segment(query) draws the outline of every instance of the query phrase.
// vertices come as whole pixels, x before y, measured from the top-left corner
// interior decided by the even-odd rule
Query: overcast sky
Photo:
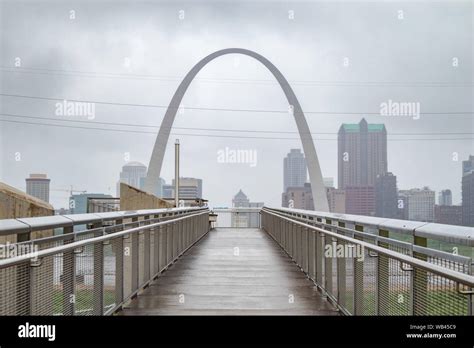
[[[324,177],[333,177],[337,184],[337,131],[342,123],[358,123],[363,116],[371,123],[385,123],[388,133],[388,168],[397,176],[399,189],[427,186],[437,191],[447,188],[453,190],[453,203],[460,204],[461,180],[461,161],[474,154],[473,123],[473,21],[472,2],[392,2],[196,1],[191,2],[137,1],[56,1],[1,1],[0,93],[47,98],[54,100],[0,96],[0,180],[23,190],[28,173],[46,173],[51,179],[51,202],[56,208],[67,207],[68,188],[115,195],[116,182],[129,152],[131,160],[148,164],[157,131],[165,111],[164,107],[125,106],[112,103],[167,105],[182,78],[201,58],[219,49],[234,47],[251,49],[263,55],[276,65],[290,82],[304,110],[314,139]],[[230,206],[233,195],[241,189],[254,201],[280,206],[283,181],[283,158],[291,148],[301,148],[294,121],[290,114],[270,112],[195,110],[186,107],[280,111],[289,109],[284,94],[264,66],[249,57],[229,55],[217,59],[206,66],[191,85],[183,100],[184,112],[177,117],[170,140],[161,174],[169,184],[173,175],[173,141],[179,136],[181,144],[181,175],[203,178],[203,195],[215,206]],[[108,102],[113,104],[95,104],[95,118],[56,115],[56,98]],[[388,100],[420,103],[422,114],[420,118],[378,115],[381,103]],[[256,151],[258,165],[219,163],[217,152],[225,148]],[[129,124],[125,126],[104,125],[97,122]],[[59,121],[29,118],[24,116],[61,119]],[[48,126],[28,123],[57,124],[69,127]],[[253,137],[233,138],[223,136]]]

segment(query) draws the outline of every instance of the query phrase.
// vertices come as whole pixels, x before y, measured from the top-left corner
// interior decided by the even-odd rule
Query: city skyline
[[[56,124],[110,129],[108,131],[14,123],[10,121],[49,123],[45,121],[3,116],[1,126],[2,143],[0,176],[3,181],[20,189],[25,190],[24,178],[30,173],[45,172],[52,181],[51,203],[58,208],[66,206],[68,193],[53,190],[71,187],[92,192],[114,193],[118,171],[128,161],[148,163],[157,129],[164,112],[163,108],[136,105],[167,105],[181,77],[201,58],[217,49],[229,47],[245,47],[267,56],[287,77],[307,115],[324,176],[337,178],[337,131],[342,123],[356,123],[363,117],[370,123],[384,123],[388,131],[388,169],[397,175],[399,188],[429,187],[437,192],[448,187],[453,192],[453,205],[461,201],[461,161],[472,154],[472,141],[459,134],[473,129],[472,115],[454,113],[472,111],[469,83],[473,68],[467,63],[472,55],[466,42],[472,42],[472,33],[468,30],[470,17],[462,2],[455,8],[443,3],[429,8],[415,4],[408,5],[405,21],[397,19],[398,5],[388,3],[375,6],[349,4],[344,12],[334,11],[335,5],[323,2],[294,4],[295,20],[287,23],[288,7],[283,4],[223,4],[211,9],[180,3],[164,5],[165,17],[151,11],[154,6],[135,8],[124,5],[112,8],[108,16],[99,16],[101,4],[92,10],[82,3],[75,6],[77,17],[73,23],[60,19],[69,15],[69,7],[63,5],[25,8],[20,11],[8,3],[2,7],[5,14],[2,26],[3,49],[1,53],[3,93],[61,99],[57,101],[2,96],[2,112],[8,114],[61,119]],[[245,57],[228,56],[220,58],[203,70],[191,86],[176,120],[173,138],[181,138],[182,176],[200,177],[207,183],[209,194],[206,198],[217,205],[229,204],[228,198],[241,186],[251,196],[275,206],[280,205],[282,174],[278,167],[289,148],[302,147],[281,91],[265,68]],[[65,118],[56,114],[58,102],[62,107],[65,99],[92,100],[112,103],[95,105],[93,117]],[[258,154],[256,166],[241,163],[219,163],[217,152],[225,148],[251,150]],[[396,101],[420,102],[422,115],[412,117],[380,114],[382,102],[392,105]],[[173,178],[173,150],[168,143],[162,173],[163,178]],[[26,45],[29,31],[13,24],[27,19],[37,36],[34,46]],[[401,57],[403,64],[387,64],[387,58],[403,50],[409,45],[411,58]],[[126,18],[120,30],[121,38],[116,45],[112,39],[112,27],[116,18]],[[433,30],[412,41],[410,31],[436,22]],[[392,36],[392,43],[380,51],[370,49],[388,34]],[[227,26],[225,18],[230,13],[242,32]],[[445,55],[446,48],[455,53],[460,65],[453,67],[451,56]],[[78,47],[102,47],[93,56]],[[339,21],[352,23],[351,30],[333,26]],[[192,107],[233,109],[238,111],[199,110]],[[369,30],[383,21],[384,30],[380,32]],[[185,20],[177,18],[182,6],[186,11]],[[129,126],[104,125],[99,122],[137,125]],[[64,30],[50,30],[50,21]],[[28,146],[21,139],[28,139],[39,146]],[[258,23],[258,38],[254,38],[254,23]],[[138,37],[133,32],[138,24],[142,25]],[[365,9],[367,14],[363,19],[356,15]],[[224,176],[231,185],[219,185]],[[21,67],[15,67],[16,57],[21,58]],[[446,8],[450,9],[452,16],[444,18]],[[246,112],[253,109],[279,112]],[[120,102],[134,104],[130,106],[115,105]],[[89,30],[102,33],[91,37]],[[71,47],[71,40],[83,44]],[[151,42],[158,42],[160,50],[156,49]]]

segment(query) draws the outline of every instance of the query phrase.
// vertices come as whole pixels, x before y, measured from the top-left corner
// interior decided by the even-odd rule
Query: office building
[[[399,214],[397,205],[398,201],[397,179],[396,176],[389,172],[387,173],[378,175],[376,179],[375,188],[375,216],[381,217],[392,218],[397,218]]]
[[[472,171],[474,170],[474,156],[472,155],[470,155],[468,159],[468,160],[462,162],[462,173],[463,175],[468,174]]]
[[[187,177],[179,177],[179,199],[190,199],[201,198],[203,197],[202,192],[202,179]],[[175,180],[173,178],[171,188],[171,197],[174,197],[175,184]],[[168,190],[168,187],[165,188]]]
[[[447,189],[440,191],[438,197],[438,204],[441,206],[451,206],[452,204],[452,194],[451,190]]]
[[[345,213],[350,214],[362,215],[369,216],[375,216],[375,190],[373,185],[369,185],[367,186],[346,186],[345,191]]]
[[[302,186],[292,187],[287,187],[287,191],[282,194],[282,207],[291,207],[295,209],[314,210],[314,205],[311,187],[310,183],[306,183]]]
[[[83,193],[79,194],[74,194],[70,196],[69,203],[69,210],[71,214],[77,214],[88,213],[89,207],[89,199],[112,198],[112,196],[110,195],[98,193]]]
[[[465,173],[462,178],[462,222],[464,226],[474,226],[474,170],[472,170],[468,173]]]
[[[326,188],[327,192],[327,196],[329,207],[329,211],[333,213],[345,213],[345,190],[339,189],[333,188],[335,187],[328,187]]]
[[[431,190],[427,187],[420,189],[416,188],[408,190],[400,190],[399,195],[405,198],[406,201],[407,217],[408,220],[429,222],[434,222],[435,220],[434,216],[435,196],[435,192]]]
[[[303,187],[307,180],[307,167],[305,158],[303,154],[300,149],[291,149],[290,151],[284,159],[283,163],[284,175],[284,183],[283,192],[287,192],[286,191],[288,187]]]
[[[374,186],[377,176],[387,172],[387,133],[384,124],[368,124],[364,118],[357,124],[342,124],[338,133],[338,188],[343,189],[349,186]]]
[[[231,215],[231,227],[255,228],[259,227],[260,218],[258,209],[255,211],[245,211],[245,208],[259,208],[263,207],[264,203],[262,202],[251,202],[245,193],[240,189],[238,193],[233,197],[232,202],[232,208],[242,208],[242,211],[238,212],[233,212]]]
[[[462,206],[456,205],[435,205],[435,221],[436,223],[452,225],[462,225]]]
[[[124,183],[139,189],[143,187],[142,185],[147,174],[147,167],[143,164],[139,162],[129,162],[123,166],[120,174],[120,178],[117,184],[117,196],[120,197],[120,182]]]
[[[50,179],[48,179],[46,174],[30,174],[29,178],[25,178],[26,184],[26,193],[43,201],[49,203],[50,189]]]
[[[323,179],[323,183],[325,187],[335,187],[334,184],[334,178],[330,177],[324,177]]]

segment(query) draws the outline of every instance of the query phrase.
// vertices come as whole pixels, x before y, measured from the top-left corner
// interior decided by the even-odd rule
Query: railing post
[[[338,294],[338,303],[342,308],[346,308],[346,279],[347,273],[346,275],[347,259],[345,258],[338,258],[337,261],[337,272]],[[338,226],[341,227],[345,227],[345,223],[343,222],[338,222]],[[343,242],[342,244],[344,245],[347,243]],[[339,244],[339,240],[337,240],[338,245]]]
[[[115,239],[116,246],[115,255],[115,302],[117,306],[122,303],[124,299],[124,241],[123,243],[124,237],[120,237]],[[115,225],[122,225],[123,220],[119,219],[121,220],[116,220]],[[122,226],[119,230],[123,230]]]
[[[330,257],[324,257],[324,252],[326,245],[331,244],[332,242],[332,237],[325,234],[324,237],[324,242],[323,247],[322,254],[324,258],[324,285],[326,292],[333,296],[334,296],[333,291],[333,259]],[[331,224],[331,220],[326,219],[326,223]],[[327,227],[324,227],[324,229],[331,231],[331,228]]]
[[[316,281],[315,274],[315,258],[316,254],[315,249],[315,234],[318,233],[311,229],[309,232],[309,239],[308,246],[309,250],[308,255],[309,262],[308,269],[308,274],[310,278],[314,281]]]
[[[67,315],[71,316],[75,314],[75,294],[76,272],[76,256],[74,250],[63,252],[63,272],[62,276],[63,296],[63,315]],[[63,227],[63,234],[73,233],[73,226]],[[74,238],[69,241],[63,242],[66,244],[74,242]]]
[[[303,229],[303,247],[302,245],[303,251],[303,270],[307,273],[305,274],[309,274],[309,263],[308,259],[309,251],[309,234],[308,229],[309,228],[305,227]]]
[[[354,280],[354,315],[362,315],[364,311],[364,304],[363,279],[364,275],[363,266],[363,261],[359,261],[357,258],[353,258],[354,276],[353,274]],[[363,226],[358,225],[354,226],[356,231],[363,232]],[[361,240],[363,239],[355,234],[353,239]],[[356,244],[352,247],[356,248]],[[355,256],[355,249],[354,254]]]
[[[428,301],[427,297],[428,275],[427,271],[415,267],[411,273],[410,290],[410,299],[411,303],[412,315],[428,315],[426,305]],[[427,238],[414,235],[414,245],[419,246],[426,248],[427,246]],[[413,252],[413,257],[427,262],[427,256],[424,254]]]
[[[104,292],[104,251],[104,243],[94,243],[93,246],[93,305],[93,313],[96,315],[103,315],[104,303],[103,304]],[[102,227],[102,222],[91,225],[93,229]],[[99,232],[95,232],[94,237],[103,235],[103,229]]]
[[[316,250],[315,262],[316,282],[320,288],[324,288],[323,279],[323,270],[324,254],[323,237],[321,232],[316,232],[316,246],[315,250]]]
[[[131,242],[131,291],[132,293],[138,289],[139,277],[139,235],[137,232],[131,234],[130,238]],[[137,222],[138,218],[135,217],[131,219],[133,222]]]
[[[161,237],[161,226],[156,227],[154,230],[154,270],[153,274],[156,275],[160,270],[160,258],[161,256],[160,249],[161,241],[160,243]],[[155,215],[156,222],[161,222],[160,216],[159,215]]]
[[[36,287],[38,283],[38,267],[40,266],[41,260],[37,260],[37,262],[30,260],[29,264],[26,264],[27,267],[29,267],[29,303],[28,305],[29,315],[33,316],[35,315],[46,314],[51,315],[54,313],[39,313],[38,310],[37,296],[36,291]],[[17,283],[17,287],[22,285],[18,284]]]
[[[389,314],[389,299],[383,302],[383,296],[388,296],[389,292],[389,261],[387,257],[380,255],[377,258],[376,277],[377,281],[376,292],[376,298],[377,308],[376,315],[380,315],[384,316]],[[386,230],[379,229],[379,236],[386,238],[389,238],[389,232]],[[378,242],[378,246],[388,248],[388,244],[385,242]]]
[[[150,271],[151,247],[151,229],[149,228],[145,230],[144,231],[144,244],[143,248],[144,252],[144,260],[143,281],[146,282],[150,280],[151,270]]]

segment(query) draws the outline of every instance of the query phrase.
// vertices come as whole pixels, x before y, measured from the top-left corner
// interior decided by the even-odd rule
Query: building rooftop
[[[386,128],[384,124],[371,124],[366,122],[364,118],[357,124],[349,124],[343,123],[340,128],[347,132],[359,132],[360,130],[360,126],[363,122],[367,124],[367,128],[369,132],[377,132],[382,131]]]

